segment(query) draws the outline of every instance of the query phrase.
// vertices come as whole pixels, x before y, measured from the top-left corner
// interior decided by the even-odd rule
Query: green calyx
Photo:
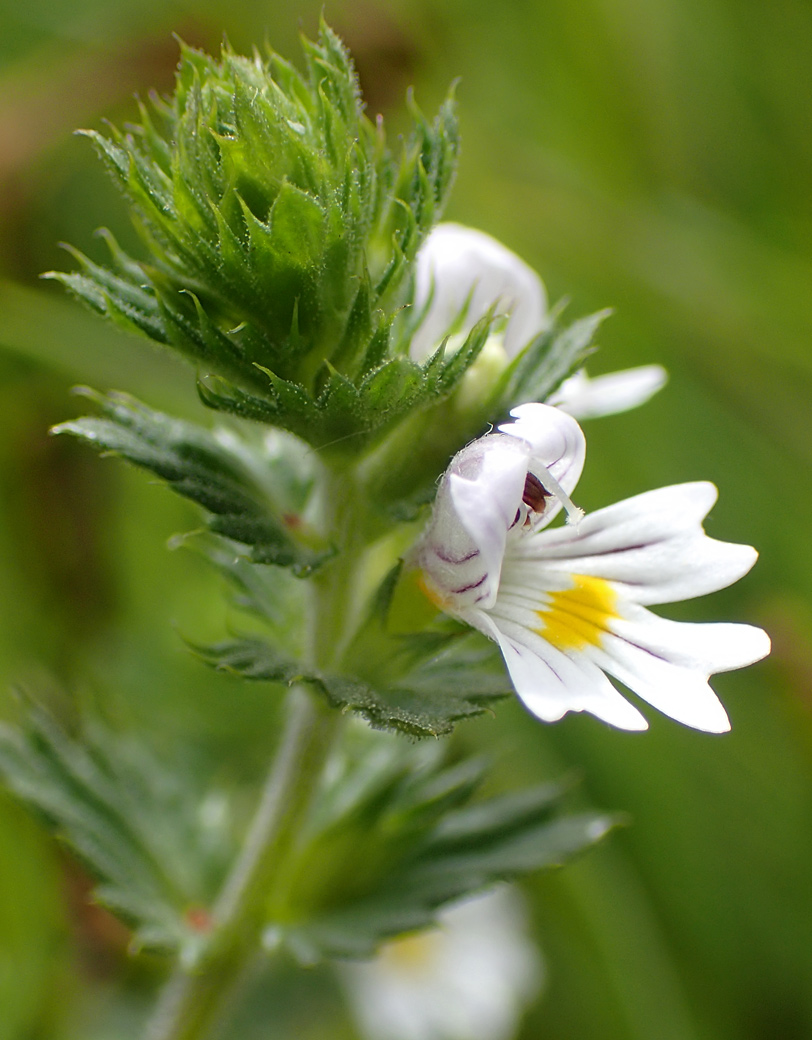
[[[334,33],[323,23],[317,42],[304,40],[305,72],[300,72],[277,55],[240,57],[225,46],[218,60],[183,45],[174,95],[141,106],[141,120],[127,131],[87,132],[126,197],[149,259],[128,257],[108,235],[111,263],[103,267],[76,253],[81,272],[52,274],[95,310],[118,323],[180,352],[199,367],[202,376],[218,376],[218,394],[203,392],[211,406],[246,392],[262,401],[275,426],[295,425],[308,408],[326,414],[321,426],[342,428],[343,435],[369,432],[372,423],[363,401],[333,423],[331,397],[347,412],[347,400],[384,372],[375,385],[408,382],[412,372],[386,378],[386,366],[408,364],[391,322],[409,299],[411,264],[421,242],[442,211],[453,180],[458,143],[453,101],[450,97],[430,125],[412,102],[413,128],[396,155],[387,147],[382,123],[366,118],[350,57]],[[385,402],[375,401],[375,412],[388,414]]]

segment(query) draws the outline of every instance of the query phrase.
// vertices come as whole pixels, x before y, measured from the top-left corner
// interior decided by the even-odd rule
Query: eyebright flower
[[[452,223],[441,223],[430,232],[416,257],[415,308],[418,313],[425,312],[411,342],[410,353],[415,360],[425,360],[449,333],[461,344],[469,331],[492,307],[505,321],[504,328],[490,338],[486,351],[491,355],[497,351],[506,363],[549,326],[546,291],[537,273],[512,251],[485,232]],[[590,418],[627,410],[643,404],[664,385],[667,375],[660,365],[646,365],[590,380],[582,370],[564,382],[550,401],[578,418]]]
[[[584,516],[570,499],[584,464],[585,438],[576,421],[558,408],[530,403],[513,410],[514,421],[466,446],[452,461],[440,485],[432,517],[412,556],[427,595],[443,610],[468,623],[498,643],[517,694],[531,712],[544,721],[554,721],[571,711],[586,711],[621,729],[647,729],[645,717],[609,682],[608,674],[669,717],[702,731],[728,731],[729,719],[707,681],[710,674],[746,666],[769,653],[769,639],[762,630],[743,624],[673,622],[650,613],[647,606],[684,600],[726,587],[748,572],[758,556],[754,548],[709,539],[700,525],[718,496],[715,486],[704,481],[653,490]],[[564,508],[569,523],[551,530],[547,525]]]
[[[415,307],[418,312],[429,306],[411,344],[411,356],[420,361],[431,354],[464,313],[460,329],[466,333],[496,304],[496,315],[508,315],[503,344],[508,357],[514,356],[549,324],[546,293],[541,279],[523,260],[496,239],[484,232],[453,223],[440,223],[433,228],[418,252],[416,262]]]
[[[373,1040],[507,1040],[514,1036],[520,1015],[538,989],[541,971],[540,954],[526,934],[525,911],[515,892],[509,889],[498,889],[443,911],[437,928],[387,943],[374,961],[341,965],[340,975],[363,1036]]]

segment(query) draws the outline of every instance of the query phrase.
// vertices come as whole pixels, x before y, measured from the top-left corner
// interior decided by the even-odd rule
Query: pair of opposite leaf
[[[707,682],[710,674],[746,666],[764,657],[771,649],[766,632],[746,624],[684,624],[657,617],[648,606],[688,599],[727,587],[747,573],[758,557],[754,548],[710,539],[701,526],[718,493],[710,482],[689,483],[653,490],[584,516],[570,500],[584,465],[586,439],[574,417],[591,417],[632,407],[648,399],[666,380],[660,366],[648,366],[590,380],[581,371],[564,383],[548,403],[523,404],[512,411],[513,421],[469,444],[454,457],[440,484],[431,520],[407,562],[418,570],[422,589],[439,608],[479,630],[499,645],[517,694],[534,716],[551,722],[571,711],[586,711],[621,729],[647,729],[646,718],[612,685],[609,675],[672,719],[701,730],[720,733],[730,728],[727,714]],[[426,312],[411,346],[415,358],[427,356],[449,331],[460,336],[493,307],[506,319],[487,347],[507,360],[543,329],[548,322],[544,289],[537,275],[513,253],[484,233],[452,224],[440,224],[430,233],[417,258],[415,300]],[[569,523],[551,530],[548,525],[564,508]]]

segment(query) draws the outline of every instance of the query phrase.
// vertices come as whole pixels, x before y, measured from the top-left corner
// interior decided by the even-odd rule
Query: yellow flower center
[[[536,612],[543,624],[535,631],[560,650],[581,649],[587,645],[598,646],[608,628],[607,621],[618,616],[615,611],[616,593],[610,583],[603,579],[580,575],[572,575],[573,587],[565,590],[551,593],[549,605]]]

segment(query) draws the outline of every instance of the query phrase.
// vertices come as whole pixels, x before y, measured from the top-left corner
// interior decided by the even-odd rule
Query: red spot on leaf
[[[186,912],[185,916],[186,922],[190,929],[199,933],[204,933],[210,930],[213,922],[211,915],[204,907],[195,906],[189,908]]]

